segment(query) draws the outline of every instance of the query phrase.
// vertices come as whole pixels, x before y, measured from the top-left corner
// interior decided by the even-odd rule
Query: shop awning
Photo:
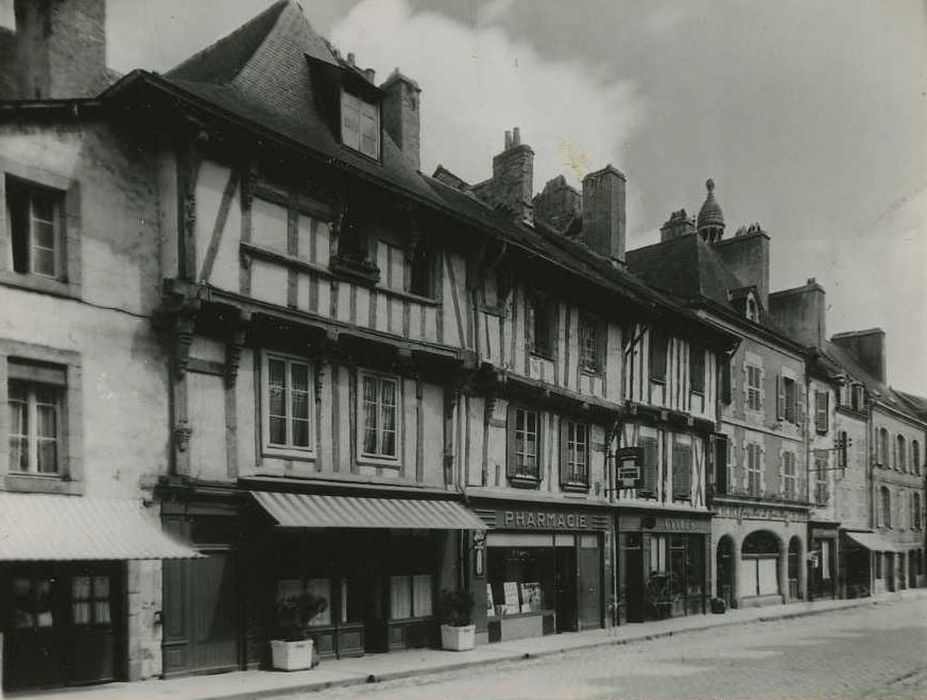
[[[0,561],[169,559],[194,558],[201,556],[196,550],[176,541],[161,529],[158,521],[145,512],[139,501],[97,499],[79,496],[13,493],[0,493]]]
[[[463,506],[455,502],[443,500],[423,500],[317,495],[253,491],[252,494],[258,503],[279,526],[290,528],[342,528],[389,529],[485,530],[486,526],[480,518]]]
[[[894,552],[900,551],[898,546],[895,545],[874,532],[844,530],[845,534],[852,540],[863,547],[871,551]]]

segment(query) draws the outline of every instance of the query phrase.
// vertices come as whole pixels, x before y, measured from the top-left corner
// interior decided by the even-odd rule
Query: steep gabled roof
[[[244,25],[164,74],[161,79],[176,89],[240,118],[255,122],[324,155],[339,159],[376,177],[386,178],[411,190],[421,197],[434,198],[433,193],[387,133],[383,130],[381,161],[377,162],[341,144],[331,125],[320,112],[310,62],[315,61],[332,67],[334,71],[357,72],[343,66],[324,39],[315,32],[299,5],[291,0],[281,0]]]
[[[652,245],[628,251],[626,255],[627,265],[631,271],[653,286],[679,297],[688,299],[700,297],[713,301],[727,308],[733,308],[727,291],[743,288],[744,284],[731,272],[711,246],[697,234],[693,233]]]

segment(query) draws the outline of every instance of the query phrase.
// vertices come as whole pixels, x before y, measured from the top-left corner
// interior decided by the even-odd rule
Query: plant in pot
[[[474,602],[471,592],[444,590],[440,592],[439,605],[439,618],[441,622],[442,649],[460,651],[473,649],[475,645],[475,626],[472,622],[472,614]]]
[[[328,609],[328,600],[307,590],[278,599],[276,606],[276,624],[274,637],[271,641],[272,664],[275,669],[284,670],[304,670],[312,667],[313,653],[313,640],[311,639],[309,626],[312,619]]]

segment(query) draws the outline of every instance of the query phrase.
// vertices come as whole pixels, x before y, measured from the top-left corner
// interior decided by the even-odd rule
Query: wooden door
[[[640,533],[631,533],[626,536],[626,545],[624,551],[624,562],[625,568],[624,575],[626,590],[627,621],[632,622],[642,622],[644,610],[644,575],[642,543]]]
[[[232,551],[213,551],[204,559],[164,561],[163,570],[164,619],[163,626],[164,674],[171,675],[197,672],[231,670],[239,667],[239,645],[240,631],[236,565],[236,557]]]
[[[596,534],[580,536],[578,566],[579,608],[579,630],[600,628],[602,624],[602,597],[603,593],[602,580],[602,550],[600,545],[601,537]]]

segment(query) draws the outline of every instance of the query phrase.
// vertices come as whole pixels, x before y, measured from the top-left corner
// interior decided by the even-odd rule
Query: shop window
[[[531,485],[536,484],[540,477],[539,467],[540,463],[541,426],[539,412],[519,407],[510,407],[507,421],[508,439],[507,474],[510,480],[516,483],[522,482]]]
[[[590,317],[582,317],[579,324],[580,350],[580,356],[583,369],[592,372],[600,372],[604,370],[605,364],[605,345],[606,327],[602,322]]]
[[[888,528],[892,528],[891,497],[891,493],[888,487],[884,486],[880,488],[880,520],[879,518],[880,527]]]
[[[432,576],[428,574],[416,574],[414,575],[399,575],[390,577],[390,618],[394,620],[425,617],[432,616],[433,592]]]
[[[692,392],[703,394],[705,386],[705,350],[697,345],[690,348],[689,361],[689,366],[690,388]]]
[[[905,438],[901,435],[897,435],[896,440],[896,447],[894,465],[895,469],[903,472],[907,472],[906,449],[906,443]]]
[[[556,322],[555,316],[556,312],[556,305],[553,300],[540,294],[535,293],[528,296],[527,303],[527,314],[530,350],[535,354],[550,358],[553,357],[556,338],[555,334]]]
[[[9,457],[9,469],[11,473],[20,473],[55,476],[63,475],[64,402],[66,383],[66,370],[59,366],[28,363],[10,359],[8,363]]]
[[[72,622],[76,625],[111,625],[110,580],[109,576],[74,576],[72,580],[71,598]]]
[[[672,476],[673,500],[689,500],[691,496],[692,447],[688,442],[684,442],[675,437],[673,444],[672,453]]]
[[[264,358],[264,398],[263,425],[265,437],[264,447],[267,451],[292,452],[296,456],[304,456],[313,450],[312,432],[313,380],[311,366],[305,362],[281,356],[266,354]]]
[[[393,460],[398,457],[398,422],[399,392],[398,379],[391,377],[377,376],[362,374],[360,378],[362,399],[360,407],[362,418],[359,422],[362,433],[361,448],[361,456],[380,459]]]
[[[655,498],[657,493],[658,475],[658,443],[656,437],[645,436],[641,436],[638,443],[642,451],[642,486],[640,496]]]
[[[308,626],[315,627],[330,626],[332,622],[332,590],[331,579],[325,578],[315,579],[291,579],[278,581],[277,592],[277,602],[282,603],[300,596],[311,596],[324,601],[323,609],[307,621]]]
[[[649,376],[652,381],[663,383],[666,381],[666,376],[667,370],[669,337],[665,330],[657,328],[651,330],[648,357],[649,355]]]
[[[19,576],[11,579],[10,602],[10,624],[13,629],[37,629],[50,628],[63,621],[57,619],[54,597],[54,589],[56,580],[55,576]]]
[[[825,391],[815,391],[815,428],[818,433],[823,434],[827,433],[829,429],[829,394]]]
[[[782,453],[782,479],[780,492],[783,497],[787,499],[793,500],[797,498],[797,480],[796,461],[795,454],[789,450]]]
[[[10,228],[9,241],[10,268],[16,272],[57,279],[62,278],[64,267],[62,230],[64,193],[7,176],[6,183],[7,219]]]
[[[560,469],[561,473],[561,486],[567,488],[574,487],[584,490],[588,488],[589,482],[589,425],[585,423],[562,419],[561,441],[562,449]]]
[[[762,452],[760,444],[754,443],[748,443],[746,446],[746,458],[747,493],[753,496],[757,496],[761,495],[761,472],[762,468],[761,457]]]
[[[341,133],[343,144],[372,158],[379,159],[380,155],[380,110],[379,105],[366,101],[355,95],[342,90],[341,109],[342,128]]]
[[[878,451],[877,457],[879,465],[885,468],[890,468],[889,439],[889,434],[886,428],[883,427],[879,430]]]
[[[751,410],[760,411],[762,406],[761,401],[761,367],[754,365],[746,365],[746,407]]]

